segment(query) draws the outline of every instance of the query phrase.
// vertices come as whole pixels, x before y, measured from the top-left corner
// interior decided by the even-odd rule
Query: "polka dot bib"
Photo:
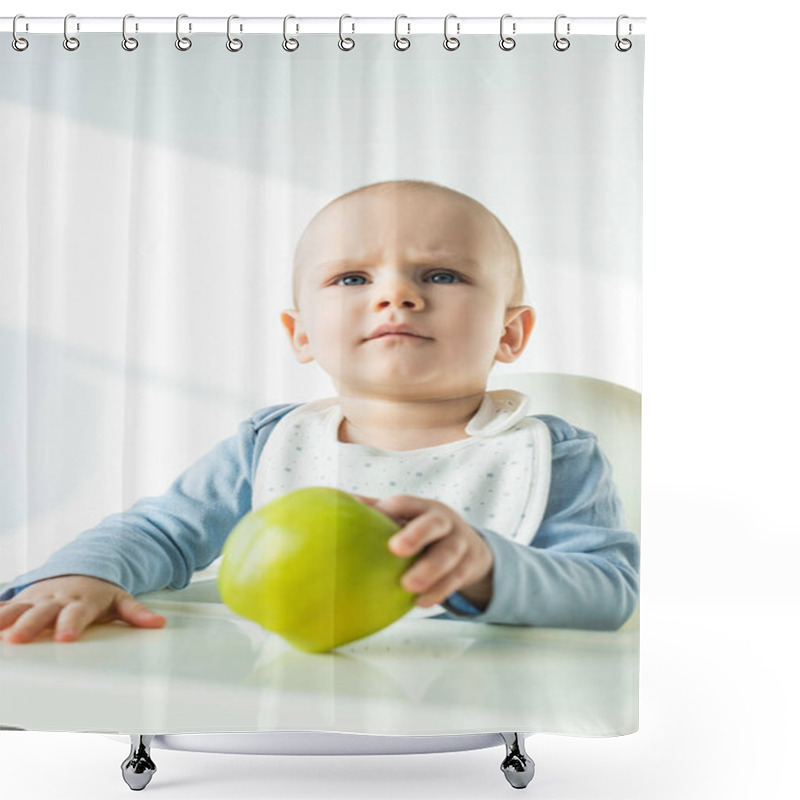
[[[530,544],[543,518],[550,485],[551,440],[548,426],[540,419],[525,416],[529,400],[525,394],[512,390],[487,391],[479,408],[465,428],[468,438],[436,446],[406,451],[386,450],[362,444],[339,442],[338,433],[343,414],[337,397],[302,404],[280,419],[267,439],[258,464],[253,491],[253,509],[293,490],[310,486],[325,486],[377,498],[406,494],[435,499],[451,507],[471,525],[484,528],[525,545]],[[412,616],[433,616],[446,610],[439,605],[425,609],[415,606]]]

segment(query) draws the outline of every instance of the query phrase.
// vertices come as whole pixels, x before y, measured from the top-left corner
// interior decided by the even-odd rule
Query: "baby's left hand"
[[[404,527],[389,540],[389,549],[397,556],[408,557],[424,550],[424,554],[403,574],[402,585],[407,591],[419,594],[417,605],[427,607],[440,603],[457,590],[482,612],[487,607],[492,595],[493,555],[483,537],[449,506],[437,501],[410,495],[397,495],[382,499],[353,495],[360,500],[382,512]]]

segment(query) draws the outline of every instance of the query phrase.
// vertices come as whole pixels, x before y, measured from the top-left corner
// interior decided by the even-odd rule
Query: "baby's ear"
[[[501,339],[494,359],[506,363],[514,362],[523,352],[535,323],[535,312],[532,307],[522,305],[507,310],[504,333]]]
[[[281,314],[281,321],[289,336],[291,346],[297,358],[300,363],[307,363],[314,360],[311,352],[307,335],[299,311],[295,309],[286,309]]]

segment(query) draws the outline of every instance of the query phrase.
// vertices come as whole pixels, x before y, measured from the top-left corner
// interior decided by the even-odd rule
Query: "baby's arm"
[[[68,575],[83,575],[103,580],[132,595],[164,588],[180,589],[188,584],[194,571],[205,568],[219,555],[223,542],[236,522],[250,509],[252,497],[251,483],[255,430],[252,418],[240,423],[238,434],[223,441],[181,474],[163,495],[139,499],[129,510],[106,517],[97,526],[82,533],[55,553],[40,567],[18,577],[0,594],[0,601],[8,600],[46,579]]]
[[[606,630],[618,629],[634,611],[638,597],[639,544],[636,534],[623,528],[620,502],[611,475],[611,469],[593,434],[576,429],[557,418],[547,416],[553,443],[551,488],[543,520],[531,545],[520,545],[488,529],[476,528],[493,551],[493,597],[484,612],[476,614],[457,596],[442,605],[455,615],[477,621],[521,625]]]

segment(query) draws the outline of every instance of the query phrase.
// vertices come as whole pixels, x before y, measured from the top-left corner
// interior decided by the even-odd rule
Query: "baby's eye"
[[[359,283],[342,283],[351,279],[357,279],[365,280],[364,275],[350,274],[347,275],[342,275],[335,281],[336,285],[354,286],[359,285],[364,285]]]
[[[439,276],[445,276],[443,277],[453,279],[451,280],[435,280],[432,282],[439,283],[453,283],[458,281],[461,279],[456,274],[446,271],[438,271],[430,274],[431,280]]]

